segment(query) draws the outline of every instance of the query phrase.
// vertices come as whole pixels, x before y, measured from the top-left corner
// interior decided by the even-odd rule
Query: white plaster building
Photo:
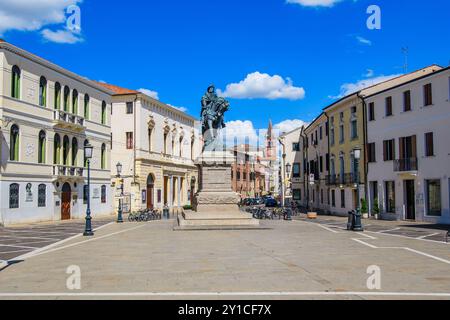
[[[382,217],[386,219],[412,220],[439,223],[450,223],[450,142],[450,69],[431,66],[432,72],[425,68],[421,77],[374,94],[364,96],[367,115],[368,151],[372,154],[368,156],[368,184],[369,206],[372,213],[377,198]]]
[[[0,149],[1,153],[0,180],[0,224],[5,225],[83,218],[86,211],[86,201],[85,194],[87,179],[83,150],[85,143],[90,143],[94,148],[94,155],[91,164],[91,206],[93,218],[113,214],[113,202],[110,185],[110,101],[112,92],[88,80],[8,43],[0,41],[0,120],[1,132]]]
[[[134,211],[148,208],[161,210],[166,203],[173,212],[179,212],[183,206],[190,205],[198,185],[198,170],[194,163],[200,154],[201,142],[197,128],[197,120],[183,112],[137,91],[106,84],[100,84],[116,93],[113,97],[112,128],[112,136],[111,177],[115,184],[116,164],[120,162],[123,167],[125,202],[125,211]]]
[[[281,166],[281,179],[284,183],[285,198],[287,203],[286,204],[290,203],[291,201],[295,201],[303,206],[306,206],[306,191],[305,184],[306,182],[304,168],[304,151],[306,149],[302,135],[304,131],[304,127],[300,127],[280,136],[280,141],[282,145],[282,158],[283,158]],[[288,176],[285,168],[288,164],[292,170]]]

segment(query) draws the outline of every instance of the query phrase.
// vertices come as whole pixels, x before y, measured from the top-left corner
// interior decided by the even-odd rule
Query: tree
[[[361,199],[361,213],[364,214],[368,213],[368,209],[367,202],[365,199]]]
[[[379,202],[377,197],[375,200],[374,198],[374,203],[372,211],[373,211],[373,213],[378,215],[380,213]]]

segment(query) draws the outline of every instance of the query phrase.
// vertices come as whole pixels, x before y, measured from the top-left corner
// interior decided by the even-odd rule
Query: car
[[[278,207],[278,203],[275,199],[271,198],[268,198],[265,202],[265,206],[268,208],[274,208]]]

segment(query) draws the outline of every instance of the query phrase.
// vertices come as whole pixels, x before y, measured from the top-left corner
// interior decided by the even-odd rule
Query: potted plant
[[[378,198],[376,198],[375,200],[374,198],[374,203],[372,211],[375,219],[378,220],[379,220],[379,217],[380,211]]]
[[[368,219],[369,218],[367,202],[365,199],[361,199],[361,212],[363,216],[364,219]]]

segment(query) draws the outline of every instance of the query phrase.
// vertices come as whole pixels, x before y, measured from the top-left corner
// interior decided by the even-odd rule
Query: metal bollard
[[[362,224],[362,214],[357,210],[354,215],[354,219],[353,228],[352,230],[356,232],[363,232],[364,230]]]

